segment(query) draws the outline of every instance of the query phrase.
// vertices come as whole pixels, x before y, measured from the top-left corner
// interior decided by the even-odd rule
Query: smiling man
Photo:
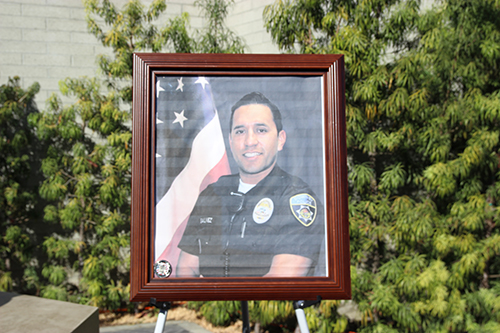
[[[231,109],[229,141],[232,154],[238,166],[238,174],[222,177],[215,183],[207,187],[201,194],[190,217],[179,247],[182,251],[177,268],[177,276],[230,277],[251,276],[289,277],[313,275],[318,258],[325,231],[322,205],[306,183],[299,178],[286,173],[277,164],[278,152],[283,150],[286,140],[286,133],[282,127],[281,114],[278,108],[261,93],[253,92],[240,99]]]

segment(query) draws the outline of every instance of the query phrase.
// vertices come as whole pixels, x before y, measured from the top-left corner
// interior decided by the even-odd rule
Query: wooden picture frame
[[[327,299],[347,299],[351,297],[345,117],[344,59],[342,55],[257,55],[136,53],[133,57],[133,112],[131,250],[131,284],[130,297],[132,301],[149,301],[152,297],[159,301],[204,300],[286,300]],[[252,175],[238,160],[237,139],[231,114],[231,105],[235,107],[235,115],[241,114],[235,103],[244,93],[260,90],[280,111],[287,142],[271,161],[287,172],[279,179],[295,179],[298,175],[308,187],[292,198],[265,196],[256,204],[250,201],[246,218],[239,215],[243,204],[231,215],[231,230],[199,228],[217,228],[210,214],[197,217],[201,199],[213,197],[199,192],[225,174]],[[306,254],[298,253],[297,263],[306,258],[305,270],[299,272],[291,261],[279,274],[269,275],[273,271],[278,251],[288,255],[302,246]],[[229,264],[228,243],[233,234],[258,250],[243,255],[242,249],[234,250]],[[219,266],[204,263],[213,259],[226,261],[219,277]],[[262,225],[273,232],[261,237],[255,235]],[[198,241],[200,254],[191,251],[191,238]],[[234,232],[232,220],[235,216],[243,221]],[[186,266],[190,258],[198,259],[196,269]],[[285,222],[279,217],[282,211],[289,211]],[[208,130],[218,132],[217,136],[203,136]],[[277,116],[273,112],[272,117],[278,133]],[[220,249],[224,251],[225,259],[216,255]],[[184,274],[195,270],[195,278]],[[292,181],[284,180],[279,186],[285,186]],[[218,206],[209,201],[206,206]],[[219,179],[238,179],[232,176]],[[220,199],[222,208],[225,199]]]

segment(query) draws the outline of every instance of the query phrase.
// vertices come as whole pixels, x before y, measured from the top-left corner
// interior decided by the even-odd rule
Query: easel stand
[[[306,308],[319,303],[321,302],[321,296],[317,296],[317,299],[313,301],[294,301],[293,304],[294,309],[295,309],[297,320],[300,330],[301,333],[309,333],[309,330],[305,315],[304,308]]]
[[[167,314],[171,307],[171,302],[156,302],[156,298],[151,298],[150,300],[150,304],[154,306],[159,309],[160,309],[160,312],[158,316],[155,328],[154,333],[163,333],[165,323]]]
[[[296,314],[297,320],[301,333],[309,333],[309,330],[304,311],[304,309],[313,305],[321,302],[321,297],[317,295],[317,300],[311,301],[294,301],[293,304]],[[150,303],[155,307],[160,309],[154,333],[163,333],[166,318],[168,311],[171,307],[171,302],[156,302],[156,298],[151,298]],[[250,333],[249,314],[248,301],[241,301],[242,317],[243,325],[242,329],[242,333]]]
[[[241,301],[242,319],[243,324],[242,327],[242,333],[250,333],[249,314],[248,301]]]

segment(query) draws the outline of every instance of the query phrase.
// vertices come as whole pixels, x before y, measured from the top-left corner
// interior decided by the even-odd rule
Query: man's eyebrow
[[[256,123],[251,125],[255,126],[259,126],[270,127],[268,124],[264,123]],[[233,130],[241,128],[245,128],[245,125],[236,125],[231,129]]]

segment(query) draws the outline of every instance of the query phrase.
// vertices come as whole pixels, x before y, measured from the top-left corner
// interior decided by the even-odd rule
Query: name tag
[[[211,224],[213,219],[213,217],[201,217],[200,220],[200,224]]]

